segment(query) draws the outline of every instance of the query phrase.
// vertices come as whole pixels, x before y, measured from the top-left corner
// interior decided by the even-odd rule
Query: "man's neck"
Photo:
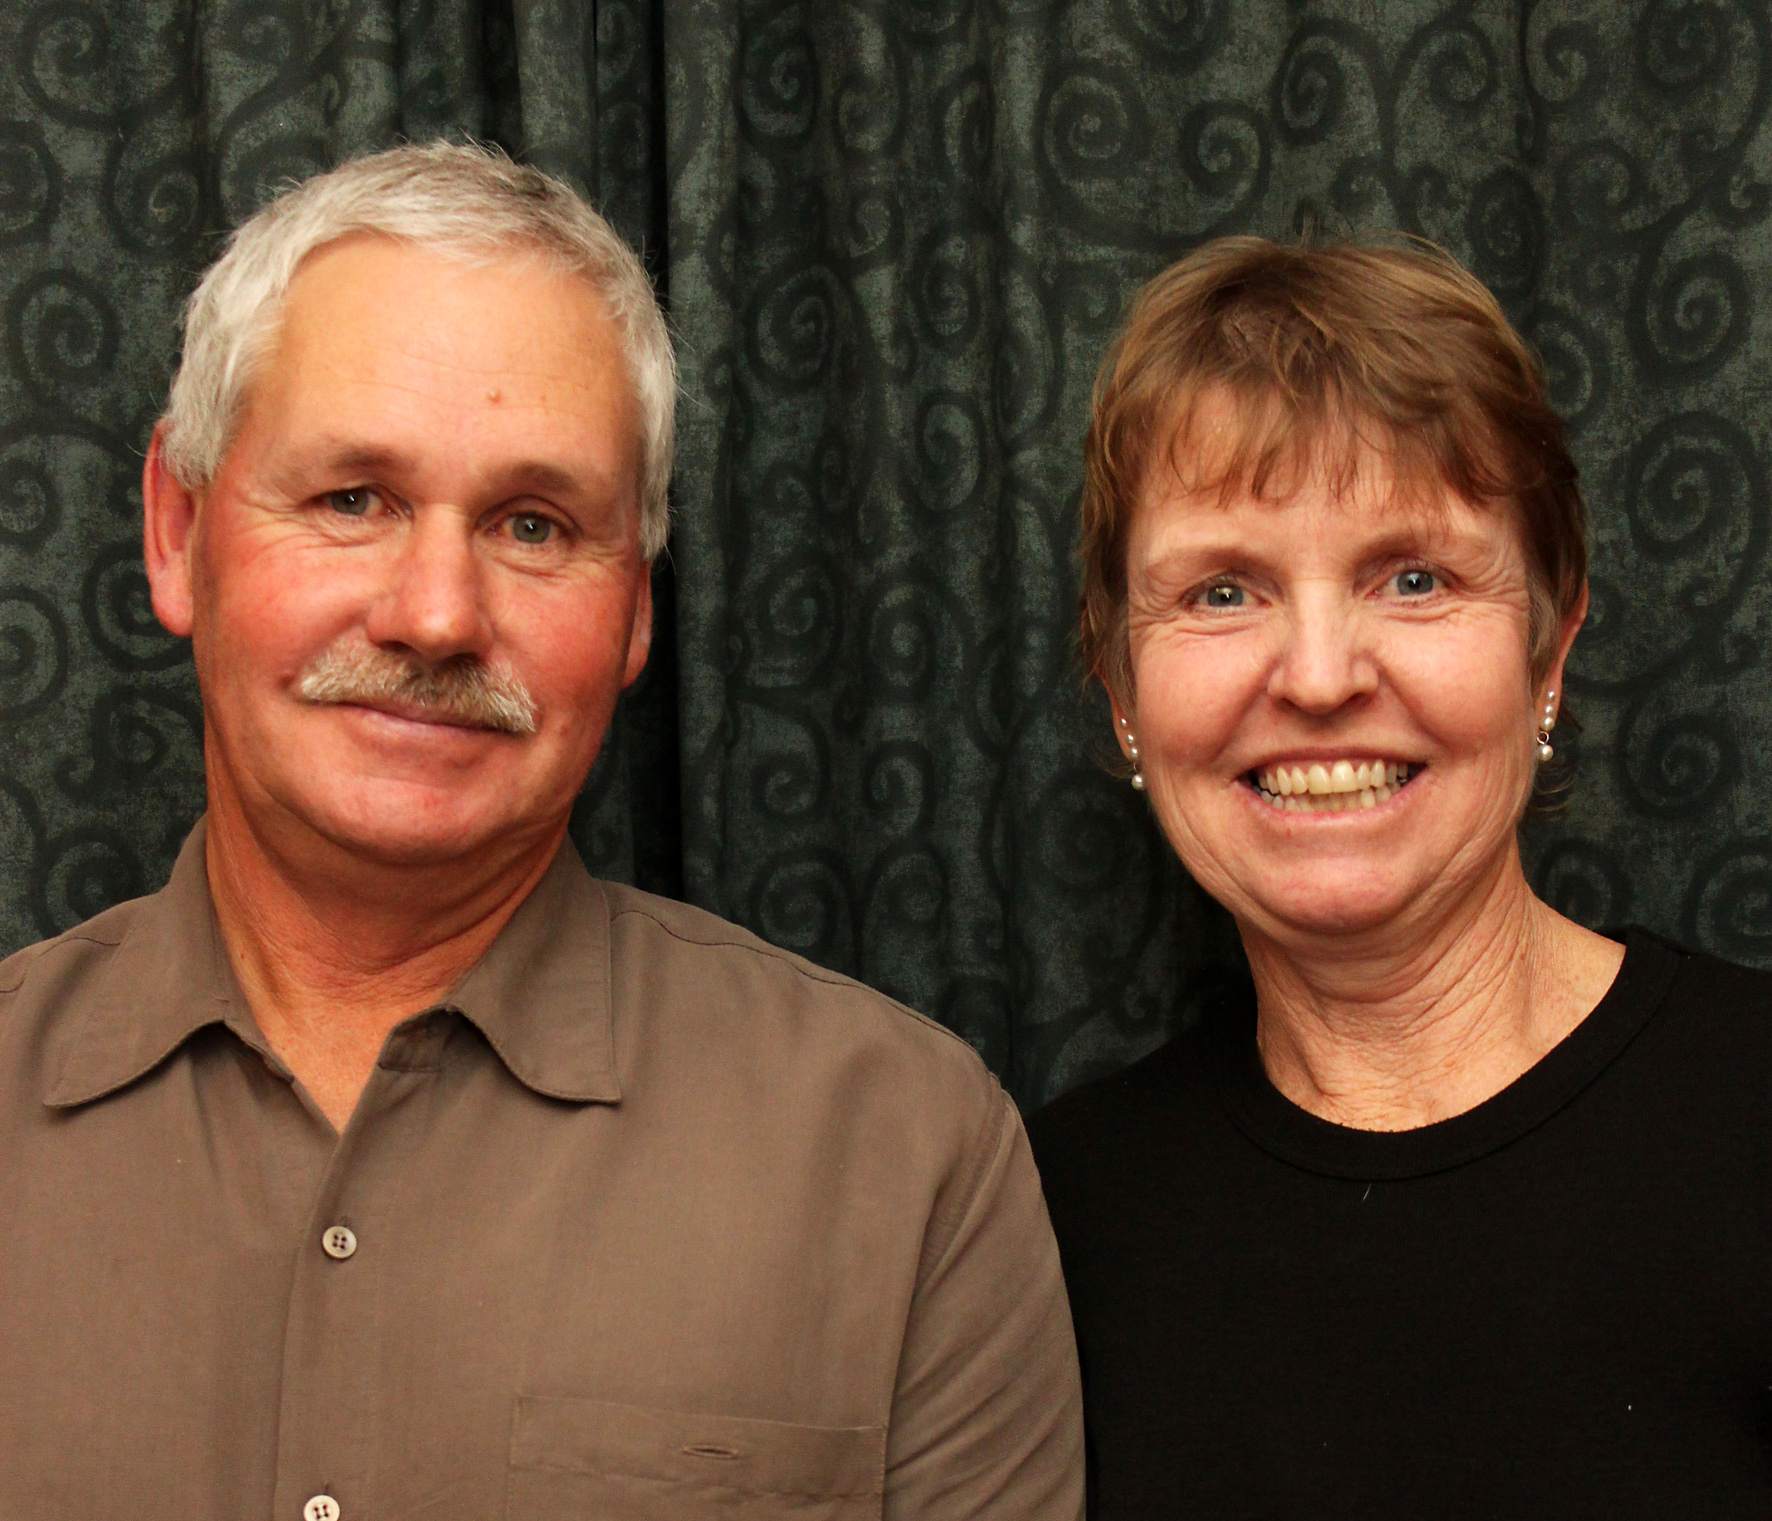
[[[564,837],[565,821],[551,835],[502,851],[496,858],[411,867],[359,861],[331,842],[263,837],[223,789],[211,788],[205,857],[211,896],[230,962],[261,1032],[335,1130],[343,1131],[394,1025],[436,1003],[482,956],[549,867]]]
[[[1622,948],[1564,918],[1532,895],[1513,853],[1462,901],[1385,935],[1333,937],[1322,946],[1286,945],[1254,935],[1244,936],[1258,990],[1258,1039],[1264,1066],[1275,1086],[1293,1102],[1325,1119],[1364,1130],[1403,1130],[1429,1124],[1473,1108],[1513,1082],[1572,1031],[1602,997],[1622,961]]]

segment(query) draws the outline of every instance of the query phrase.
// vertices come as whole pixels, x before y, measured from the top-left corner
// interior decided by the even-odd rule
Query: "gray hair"
[[[301,261],[318,248],[354,233],[377,233],[446,253],[480,256],[516,247],[537,250],[586,278],[598,292],[622,340],[641,415],[640,542],[648,561],[663,549],[668,532],[668,485],[672,467],[677,370],[666,323],[640,259],[601,217],[564,182],[481,147],[437,143],[395,148],[346,163],[287,191],[239,226],[186,305],[183,353],[164,417],[163,450],[168,467],[187,488],[198,489],[212,481],[234,436],[254,369],[274,336],[283,300]]]

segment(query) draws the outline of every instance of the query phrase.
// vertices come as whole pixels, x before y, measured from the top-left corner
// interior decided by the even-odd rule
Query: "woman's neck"
[[[1387,926],[1387,933],[1288,940],[1243,932],[1258,995],[1257,1039],[1264,1067],[1274,1086],[1292,1102],[1324,1119],[1357,1129],[1391,1131],[1417,1128],[1469,1110],[1509,1086],[1579,1025],[1609,988],[1622,960],[1622,947],[1571,922],[1534,897],[1513,852],[1469,899],[1412,927]]]

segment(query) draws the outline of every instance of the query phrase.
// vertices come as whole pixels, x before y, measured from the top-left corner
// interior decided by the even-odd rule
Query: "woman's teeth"
[[[1277,766],[1254,773],[1258,791],[1268,802],[1287,812],[1332,812],[1372,808],[1390,798],[1420,767],[1405,763],[1377,760],[1359,763],[1343,760],[1331,764],[1313,763],[1306,766]]]

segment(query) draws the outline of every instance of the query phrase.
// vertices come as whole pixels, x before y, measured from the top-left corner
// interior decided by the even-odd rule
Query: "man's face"
[[[310,831],[357,856],[390,864],[431,864],[539,840],[560,830],[606,731],[619,692],[640,673],[650,641],[649,576],[638,550],[639,420],[616,329],[588,284],[523,254],[471,265],[378,237],[356,237],[325,247],[301,266],[224,467],[198,500],[188,556],[188,609],[205,709],[212,809],[234,801],[255,832]],[[503,706],[460,696],[462,679],[503,693]],[[156,607],[178,608],[178,586],[155,579]]]

